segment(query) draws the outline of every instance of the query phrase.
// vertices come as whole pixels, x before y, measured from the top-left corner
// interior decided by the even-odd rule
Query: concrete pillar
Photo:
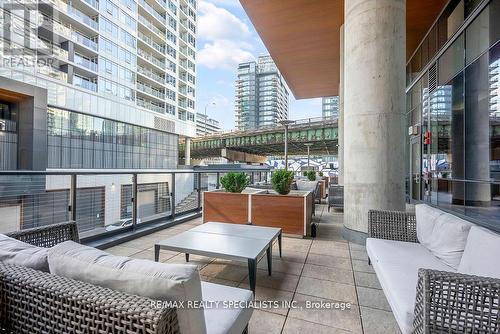
[[[340,43],[339,47],[340,59],[340,70],[339,74],[340,78],[339,87],[339,107],[338,130],[338,184],[342,186],[344,185],[344,98],[343,94],[344,78],[344,26],[342,25],[340,29]]]
[[[191,138],[187,137],[185,139],[185,165],[191,165],[191,151],[190,146]]]
[[[406,0],[345,0],[344,47],[344,130],[347,134],[344,138],[344,237],[355,242],[363,243],[366,236],[368,225],[368,213],[369,209],[390,210],[405,210],[404,183],[404,146],[403,115],[405,108],[405,86]]]

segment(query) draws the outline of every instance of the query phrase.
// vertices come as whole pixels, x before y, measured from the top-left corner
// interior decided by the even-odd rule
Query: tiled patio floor
[[[367,256],[365,247],[347,242],[341,238],[342,213],[328,212],[325,204],[316,207],[317,214],[314,221],[319,222],[318,237],[314,239],[283,238],[283,258],[279,258],[278,251],[273,249],[273,275],[268,277],[265,255],[258,265],[256,300],[332,301],[337,302],[352,303],[352,308],[343,310],[313,309],[277,309],[255,310],[249,325],[249,332],[270,334],[277,333],[303,333],[307,331],[317,334],[330,333],[400,333],[375,274],[367,262]],[[246,263],[230,261],[191,255],[191,262],[199,266],[203,280],[233,286],[248,288],[248,271]],[[113,254],[153,260],[155,242],[201,224],[201,218],[107,249]],[[174,252],[161,251],[160,261],[171,263],[185,263],[185,255]]]

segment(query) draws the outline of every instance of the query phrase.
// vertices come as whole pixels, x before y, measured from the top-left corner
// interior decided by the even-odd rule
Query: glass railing
[[[143,0],[138,0],[138,4],[142,6],[146,11],[157,19],[162,23],[165,24],[165,20],[166,20],[165,16],[164,16],[159,13],[153,8]]]
[[[164,84],[165,82],[165,78],[161,76],[149,69],[145,68],[141,66],[138,66],[138,73],[142,74],[159,83]]]
[[[67,82],[67,73],[61,71],[51,66],[40,66],[37,68],[37,72],[39,73],[50,77],[64,82]]]
[[[160,37],[165,38],[165,32],[161,30],[155,26],[148,20],[141,15],[139,13],[138,17],[138,21],[143,24],[151,30],[160,36]]]
[[[82,66],[92,71],[97,72],[98,69],[97,64],[80,56],[77,54],[75,54],[74,57],[74,63]]]
[[[153,56],[145,51],[141,49],[137,49],[137,52],[139,56],[147,60],[157,66],[161,68],[161,69],[165,69],[166,67],[165,62],[163,62]]]
[[[85,24],[96,30],[98,30],[98,23],[91,18],[87,15],[63,1],[59,0],[50,0],[50,2],[54,4],[55,7],[64,12],[68,14],[68,15]]]
[[[80,33],[73,31],[71,36],[73,41],[80,43],[93,50],[96,51],[98,50],[98,44],[87,37],[80,34]]]
[[[83,0],[84,2],[88,4],[92,7],[96,9],[98,9],[99,5],[99,2],[96,0]]]
[[[159,105],[154,104],[148,101],[144,100],[140,98],[136,98],[137,105],[139,106],[158,113],[165,113],[165,108],[163,105],[163,107]]]
[[[137,82],[137,88],[138,90],[143,92],[154,96],[161,99],[165,99],[165,93],[148,85],[141,82]]]
[[[73,84],[76,86],[86,89],[96,92],[97,92],[97,84],[93,82],[78,76],[74,76],[73,79]]]
[[[156,50],[162,54],[165,54],[165,46],[163,45],[161,45],[155,42],[148,36],[139,31],[138,34],[139,39],[141,40]]]

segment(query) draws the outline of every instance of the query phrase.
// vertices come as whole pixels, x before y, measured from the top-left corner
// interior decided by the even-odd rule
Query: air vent
[[[429,76],[428,74],[429,82],[429,93],[431,93],[436,89],[437,85],[437,63],[434,63],[429,69]]]
[[[154,119],[154,128],[159,130],[168,132],[175,133],[175,123],[172,121],[158,117],[155,116]]]

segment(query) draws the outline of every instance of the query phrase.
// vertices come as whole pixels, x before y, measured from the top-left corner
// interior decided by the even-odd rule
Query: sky
[[[239,63],[255,60],[259,56],[268,54],[267,50],[238,0],[200,0],[198,4],[197,71],[196,111],[202,113],[207,105],[207,116],[218,120],[224,130],[234,129],[234,105],[236,70]],[[289,119],[300,119],[321,116],[321,99],[314,99],[296,100],[290,91]]]

